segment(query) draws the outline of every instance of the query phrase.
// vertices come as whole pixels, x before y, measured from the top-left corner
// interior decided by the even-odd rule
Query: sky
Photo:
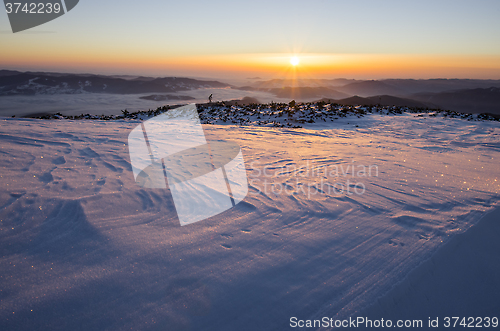
[[[278,0],[229,1],[221,0],[206,1],[124,0],[81,0],[75,8],[60,18],[23,32],[12,33],[6,12],[0,10],[0,68],[6,69],[157,76],[286,78],[291,75],[309,78],[346,78],[369,79],[394,78],[467,78],[500,79],[500,0],[465,1],[461,0],[408,1],[360,0],[341,1],[331,0],[288,1]],[[295,67],[289,62],[293,55],[301,61]]]

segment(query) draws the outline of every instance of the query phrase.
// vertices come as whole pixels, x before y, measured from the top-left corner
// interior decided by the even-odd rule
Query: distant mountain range
[[[458,79],[434,79],[424,80],[402,79],[389,79],[387,80],[380,80],[356,81],[338,88],[339,91],[353,95],[358,95],[364,97],[368,97],[376,95],[389,95],[407,97],[417,93],[435,93],[460,90],[480,88],[500,87],[500,80],[480,80]]]
[[[308,87],[328,87],[352,96],[356,95],[364,97],[379,95],[391,95],[404,97],[413,94],[426,92],[435,93],[456,90],[496,87],[500,87],[500,80],[455,79],[424,79],[420,80],[410,79],[359,80],[346,79],[300,79],[296,80],[286,79],[276,79],[264,81],[258,81],[248,86],[242,87],[242,89],[255,90],[266,90],[277,89],[287,87],[299,88]]]
[[[369,80],[349,80],[345,79],[323,80],[294,80],[276,80],[260,81],[242,89],[264,91],[274,94],[278,97],[285,97],[297,100],[315,98],[325,101],[329,100],[340,104],[351,105],[369,105],[398,106],[438,108],[468,113],[483,113],[500,114],[500,80],[448,79],[431,79],[425,80],[403,79]]]
[[[274,94],[277,98],[286,98],[293,99],[299,101],[306,99],[325,97],[336,98],[343,98],[348,97],[351,95],[346,93],[340,92],[336,90],[329,87],[282,87],[280,88],[254,89],[258,91],[262,91]],[[248,90],[254,90],[253,88]]]
[[[500,88],[494,87],[484,89],[480,88],[434,93],[421,93],[413,95],[408,98],[403,98],[386,95],[371,96],[366,98],[357,96],[342,99],[324,98],[318,101],[332,102],[344,105],[370,105],[393,106],[400,106],[449,110],[464,113],[487,113],[496,115],[500,115]]]
[[[38,72],[23,72],[8,70],[0,70],[0,96],[94,93],[123,94],[139,94],[148,93],[153,94],[142,98],[149,100],[161,101],[174,100],[188,100],[193,98],[173,93],[204,88],[230,88],[247,91],[257,91],[270,93],[281,99],[293,99],[299,102],[308,101],[329,100],[342,104],[350,104],[439,108],[468,113],[483,113],[500,114],[500,80],[452,79],[431,79],[425,80],[403,79],[370,80],[336,79],[278,79],[257,81],[247,86],[235,87],[221,81],[173,77],[160,78],[136,76],[108,76],[88,74],[73,74]]]
[[[396,85],[388,84],[383,81],[377,81],[372,80],[368,81],[364,81],[354,82],[338,88],[336,89],[340,91],[350,95],[355,95],[363,97],[366,97],[378,95],[387,95],[400,96],[405,95],[405,91],[401,88]]]
[[[396,97],[388,95],[380,95],[366,98],[357,96],[341,99],[334,99],[324,98],[318,101],[330,102],[339,104],[344,105],[355,105],[372,106],[376,105],[385,106],[401,106],[421,108],[429,108],[428,104],[414,100],[410,99]]]
[[[0,96],[19,95],[62,94],[95,93],[124,94],[159,93],[170,93],[205,88],[221,88],[230,87],[230,85],[216,81],[205,81],[187,78],[169,77],[162,78],[140,77],[135,78],[131,77],[123,78],[108,76],[85,74],[61,74],[57,73],[23,72],[5,70],[0,70]]]
[[[139,97],[139,99],[157,101],[168,101],[175,100],[184,101],[191,100],[195,100],[195,98],[190,96],[176,95],[159,95],[153,94],[155,95],[151,95]]]
[[[491,87],[489,88],[463,89],[464,90],[451,91],[436,93],[421,93],[413,95],[412,99],[417,100],[429,105],[435,105],[440,108],[453,110],[458,112],[475,113],[483,113],[500,114],[500,87]]]
[[[357,80],[353,79],[337,78],[339,79],[299,79],[301,80],[293,79],[273,79],[264,81],[260,80],[255,82],[249,86],[245,86],[248,88],[256,88],[267,89],[287,87],[333,87],[344,86]]]

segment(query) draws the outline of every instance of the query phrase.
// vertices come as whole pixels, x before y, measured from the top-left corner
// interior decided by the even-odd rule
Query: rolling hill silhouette
[[[436,93],[424,93],[416,94],[411,98],[427,104],[433,104],[440,108],[452,110],[459,112],[474,113],[488,113],[500,115],[500,88],[496,87],[492,87],[488,88],[483,88],[469,89]]]

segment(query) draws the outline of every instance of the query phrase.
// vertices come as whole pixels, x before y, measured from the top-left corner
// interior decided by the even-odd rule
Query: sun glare
[[[291,57],[290,62],[293,66],[297,66],[298,65],[300,61],[298,57],[294,56],[295,57]]]

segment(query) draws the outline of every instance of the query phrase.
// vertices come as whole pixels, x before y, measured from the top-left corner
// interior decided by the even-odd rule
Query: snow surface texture
[[[459,316],[458,326],[464,316],[469,325],[470,317],[474,317],[474,326],[479,320],[479,325],[486,326],[485,317],[498,317],[499,311],[500,283],[500,265],[497,261],[500,250],[500,209],[497,209],[487,215],[476,225],[466,232],[455,236],[430,259],[426,261],[386,295],[358,315],[374,320],[382,317],[395,321],[399,319],[406,320],[418,319],[424,321],[427,330],[429,316],[433,321],[438,317],[442,328],[446,317]]]
[[[410,114],[390,116],[373,114],[362,118],[342,118],[332,123],[311,124],[300,129],[221,125],[204,125],[206,139],[235,141],[242,149],[249,179],[249,195],[234,208],[204,221],[180,228],[169,190],[141,188],[135,184],[128,154],[127,135],[140,121],[88,121],[17,119],[1,119],[0,124],[0,186],[0,330],[287,330],[292,316],[304,319],[354,316],[388,293],[397,282],[404,284],[407,276],[449,241],[476,224],[482,215],[497,206],[500,199],[500,126],[498,122],[473,122],[460,119],[421,117]],[[477,302],[465,293],[454,298],[463,302],[461,314]],[[469,282],[481,282],[480,276],[491,269],[465,273],[456,277],[476,277]],[[498,260],[492,252],[476,258],[488,260],[498,269]],[[425,277],[433,282],[443,281],[447,274],[434,273]],[[483,300],[499,307],[498,297],[493,293]]]

